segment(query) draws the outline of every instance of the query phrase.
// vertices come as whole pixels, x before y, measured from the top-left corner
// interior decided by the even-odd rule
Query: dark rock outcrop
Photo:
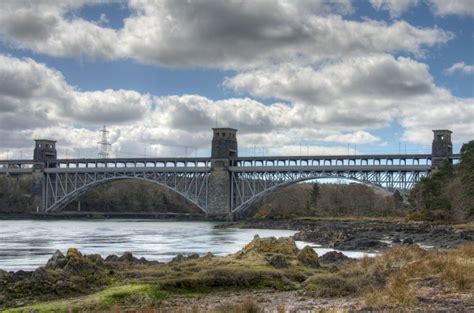
[[[277,253],[279,254],[274,254],[268,257],[267,258],[268,263],[272,266],[276,268],[287,268],[288,266],[288,261],[285,255],[283,254]]]
[[[276,239],[275,237],[261,238],[256,234],[254,238],[249,244],[247,244],[241,252],[246,253],[253,251],[261,253],[278,253],[286,255],[294,255],[298,253],[298,249],[295,242],[292,238],[286,238],[284,237]]]
[[[340,265],[348,262],[356,260],[354,259],[349,257],[340,252],[336,251],[330,251],[319,257],[319,261],[321,264],[330,265]]]
[[[305,246],[303,249],[298,252],[297,257],[298,261],[304,265],[307,266],[315,268],[320,266],[319,261],[319,259],[317,253],[309,246]]]

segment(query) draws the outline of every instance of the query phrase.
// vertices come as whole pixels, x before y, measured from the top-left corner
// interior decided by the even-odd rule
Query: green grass
[[[115,287],[112,287],[91,295],[84,296],[61,300],[47,302],[19,308],[4,311],[9,313],[18,312],[36,312],[40,313],[53,312],[88,312],[99,309],[106,309],[116,305],[126,304],[127,306],[134,305],[148,304],[158,303],[169,296],[169,293],[160,289],[158,285],[154,284],[132,284]]]

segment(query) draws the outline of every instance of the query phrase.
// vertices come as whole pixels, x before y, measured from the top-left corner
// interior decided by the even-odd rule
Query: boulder
[[[292,238],[287,238],[283,237],[278,239],[274,237],[265,238],[261,238],[256,234],[254,238],[250,243],[246,245],[242,251],[243,253],[247,253],[251,251],[262,253],[278,253],[286,255],[295,255],[299,252],[295,242]]]
[[[47,261],[46,268],[51,269],[63,269],[67,263],[67,259],[64,255],[60,250],[56,250],[53,254],[51,258]]]
[[[66,258],[69,260],[70,259],[75,259],[77,260],[82,258],[82,253],[80,252],[75,248],[69,248],[66,254]]]
[[[323,264],[332,265],[338,265],[354,260],[340,252],[336,251],[330,251],[319,257],[319,262]]]
[[[187,260],[195,259],[199,259],[199,255],[197,253],[193,253],[187,256],[183,256],[182,254],[179,254],[170,261],[170,263],[176,263]]]
[[[110,255],[106,257],[105,261],[106,263],[113,262],[117,262],[119,261],[119,257],[116,255]]]
[[[95,263],[88,259],[87,256],[83,256],[77,249],[73,248],[69,248],[66,255],[67,262],[63,269],[66,273],[75,275],[77,274],[82,275],[86,273],[93,273],[98,271],[100,269],[95,264]]]
[[[286,256],[283,254],[277,253],[279,254],[274,254],[268,257],[267,258],[268,263],[272,266],[276,268],[287,268],[288,266],[288,262]]]
[[[136,257],[135,258],[131,252],[124,252],[122,256],[120,256],[118,260],[122,262],[133,263],[137,263],[139,261]]]
[[[313,267],[319,267],[320,265],[318,256],[316,252],[309,246],[305,246],[303,249],[298,252],[297,258],[299,262],[306,266]]]
[[[182,261],[186,259],[182,254],[179,254],[173,258],[172,259],[170,262],[171,263],[177,263]]]
[[[410,245],[414,243],[412,238],[405,238],[402,243],[405,244],[406,244]]]
[[[92,254],[90,255],[85,255],[85,258],[94,264],[99,267],[102,267],[104,264],[104,259],[100,256],[102,255],[96,254]]]

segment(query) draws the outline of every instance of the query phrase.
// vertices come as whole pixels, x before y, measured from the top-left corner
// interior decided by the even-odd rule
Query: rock
[[[80,274],[78,275],[83,275],[87,273],[93,273],[98,271],[99,267],[95,265],[95,263],[89,260],[87,256],[83,256],[77,249],[73,248],[69,248],[66,255],[67,262],[63,269],[66,273],[75,275]]]
[[[361,238],[355,238],[353,237],[349,239],[344,241],[334,243],[334,248],[341,250],[370,250],[375,249],[384,248],[388,246],[386,243],[381,242],[378,240],[363,237]]]
[[[101,267],[104,265],[104,259],[100,256],[102,255],[96,254],[92,254],[90,255],[86,255],[85,258],[95,264],[96,266]]]
[[[288,262],[286,256],[282,254],[278,253],[279,254],[275,254],[268,257],[267,260],[270,265],[276,268],[287,268],[288,266]]]
[[[402,243],[405,244],[406,244],[410,245],[414,243],[412,238],[405,238]]]
[[[66,257],[68,259],[80,259],[82,258],[82,254],[75,248],[69,248],[67,252]]]
[[[250,243],[246,245],[242,251],[243,253],[247,253],[251,251],[262,253],[279,253],[287,255],[295,255],[298,253],[298,249],[293,239],[284,237],[280,238],[271,237],[265,238],[261,238],[256,234],[254,238]]]
[[[37,283],[39,281],[45,281],[49,279],[49,277],[48,273],[45,268],[41,267],[38,267],[32,274],[31,279]]]
[[[106,257],[105,262],[108,263],[113,262],[117,262],[119,261],[119,257],[116,255],[110,255]]]
[[[197,253],[193,253],[186,258],[190,259],[199,259],[199,255]]]
[[[137,263],[139,260],[133,256],[134,255],[130,252],[124,252],[123,255],[118,258],[118,260],[122,262],[133,263]]]
[[[395,243],[401,243],[401,240],[399,236],[397,235],[393,238],[392,242]]]
[[[170,263],[177,263],[182,261],[195,259],[199,259],[199,255],[197,253],[193,253],[187,256],[183,256],[182,254],[179,254],[170,261]]]
[[[337,251],[332,251],[326,253],[320,257],[319,258],[319,262],[324,264],[339,265],[343,263],[349,262],[355,260]]]
[[[298,261],[304,265],[311,267],[320,267],[319,260],[317,253],[310,246],[306,246],[301,250],[299,251],[297,257]]]
[[[56,250],[53,254],[53,256],[47,261],[46,268],[51,269],[62,269],[67,264],[67,260],[63,253],[59,250]]]
[[[471,235],[468,233],[464,231],[460,231],[459,233],[459,237],[462,239],[467,240],[471,240],[473,239]]]
[[[179,254],[173,258],[170,262],[171,263],[177,263],[182,261],[186,259],[185,258],[182,254]]]

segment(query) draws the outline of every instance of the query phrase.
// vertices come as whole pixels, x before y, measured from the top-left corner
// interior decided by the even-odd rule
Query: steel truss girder
[[[45,192],[44,203],[45,211],[52,212],[63,208],[77,198],[92,188],[105,183],[117,180],[132,179],[137,179],[152,182],[170,189],[184,197],[197,206],[203,211],[207,211],[208,180],[209,176],[209,172],[158,172],[154,171],[140,172],[107,172],[87,172],[45,173]]]
[[[269,172],[263,171],[257,171],[253,172],[247,171],[232,171],[231,176],[231,213],[237,213],[241,212],[249,207],[258,200],[271,193],[292,184],[308,180],[321,178],[348,179],[357,181],[393,192],[398,189],[403,195],[414,187],[415,183],[423,177],[430,175],[429,171],[280,171],[282,172],[274,171]]]

